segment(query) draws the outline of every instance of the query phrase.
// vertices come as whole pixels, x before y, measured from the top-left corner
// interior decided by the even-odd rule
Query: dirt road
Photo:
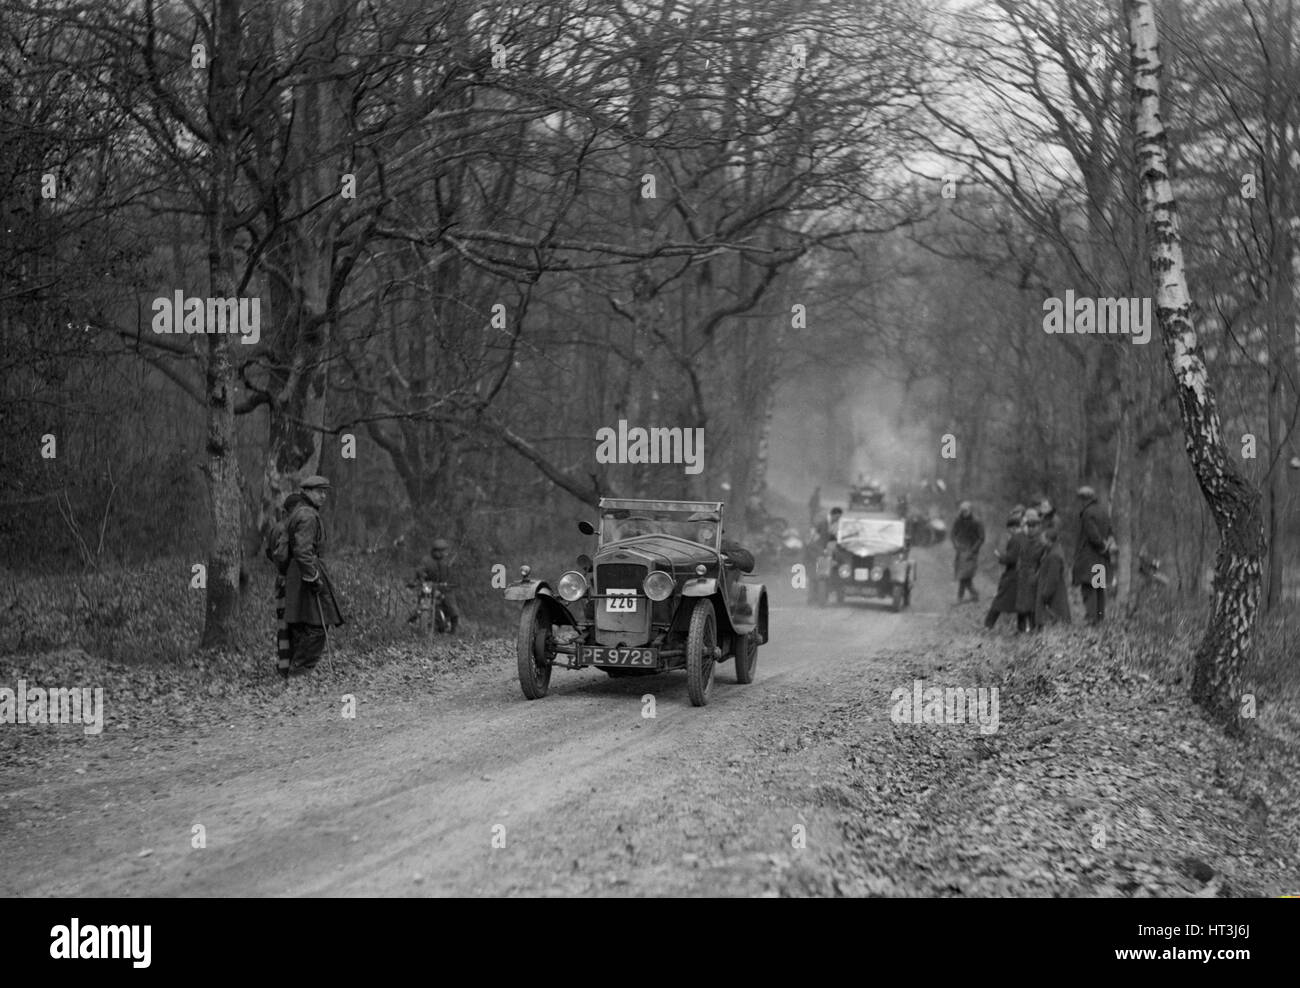
[[[600,672],[555,671],[550,696],[530,703],[519,692],[511,641],[495,637],[462,648],[466,663],[457,667],[445,649],[371,667],[343,663],[336,677],[323,667],[307,681],[234,689],[221,677],[146,688],[132,701],[122,671],[108,673],[110,714],[102,734],[86,738],[77,727],[4,726],[0,745],[0,895],[118,896],[427,895],[1271,895],[1300,889],[1291,750],[1233,745],[1191,709],[1184,692],[1100,656],[1108,641],[1071,628],[1026,641],[981,632],[979,608],[952,606],[948,582],[923,577],[911,611],[896,615],[877,604],[808,609],[789,591],[773,596],[772,641],[760,650],[756,682],[736,685],[729,663],[720,668],[709,707],[690,707],[684,673],[613,681]],[[973,724],[893,723],[890,692],[920,681],[940,686],[1001,686],[1000,728],[987,736]],[[90,672],[46,667],[43,682],[82,682],[100,664],[91,658]],[[346,717],[345,694],[355,698],[355,717]]]
[[[737,686],[729,663],[721,667],[709,707],[690,707],[684,673],[620,681],[592,671],[554,673],[551,696],[532,703],[521,698],[509,652],[427,692],[416,685],[410,698],[372,698],[342,682],[331,696],[316,682],[293,703],[289,716],[252,723],[237,717],[226,726],[164,746],[128,751],[107,734],[84,772],[35,773],[5,792],[3,805],[4,894],[70,895],[633,894],[775,894],[790,882],[815,883],[840,830],[837,815],[818,810],[845,761],[842,749],[814,745],[810,731],[835,700],[861,696],[881,644],[898,645],[928,618],[861,607],[815,611],[787,599],[772,610],[773,641],[760,650],[757,680]],[[343,717],[344,692],[357,696],[355,718]],[[876,708],[885,728],[889,711],[883,698]]]

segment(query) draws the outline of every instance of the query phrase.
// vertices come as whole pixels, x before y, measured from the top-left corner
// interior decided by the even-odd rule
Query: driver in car
[[[721,551],[725,565],[736,568],[745,573],[749,573],[753,571],[755,563],[752,553],[736,542],[727,538],[724,532],[721,544]]]
[[[633,517],[620,522],[618,530],[618,539],[625,539],[649,535],[660,534],[658,528],[652,520],[644,517]]]
[[[748,573],[753,571],[755,563],[753,555],[740,544],[727,538],[724,529],[721,547],[724,565],[738,569],[742,572]],[[696,531],[696,541],[706,545],[713,545],[717,532],[717,526],[711,518],[700,523]]]

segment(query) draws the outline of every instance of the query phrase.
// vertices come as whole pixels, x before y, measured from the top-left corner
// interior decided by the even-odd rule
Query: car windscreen
[[[622,509],[602,514],[601,545],[645,535],[669,535],[700,543],[716,549],[720,542],[720,522],[716,516],[698,512],[684,511]]]
[[[871,518],[844,518],[840,521],[837,533],[837,540],[840,546],[861,555],[870,555],[885,552],[892,552],[903,548],[905,541],[905,523],[902,519],[890,518],[881,519]]]

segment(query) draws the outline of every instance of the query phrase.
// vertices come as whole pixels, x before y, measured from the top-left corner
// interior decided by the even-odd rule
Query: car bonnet
[[[653,569],[667,566],[679,569],[701,563],[717,562],[717,553],[707,546],[670,536],[658,535],[648,535],[633,538],[603,547],[595,557],[595,565],[611,562],[640,562]]]

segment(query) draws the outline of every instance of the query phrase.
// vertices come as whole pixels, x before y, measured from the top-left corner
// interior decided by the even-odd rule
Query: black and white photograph
[[[0,0],[0,897],[60,902],[66,917],[23,947],[38,956],[150,966],[149,927],[109,927],[103,900],[185,900],[158,913],[276,899],[999,899],[1200,900],[1077,938],[1113,969],[1141,959],[1236,965],[1265,953],[1226,901],[1300,897],[1300,1],[1253,0]]]

